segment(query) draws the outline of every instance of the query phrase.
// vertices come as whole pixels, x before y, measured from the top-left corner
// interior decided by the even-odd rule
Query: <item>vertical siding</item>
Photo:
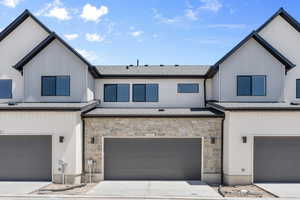
[[[101,99],[101,106],[106,107],[204,107],[204,84],[203,86],[204,79],[165,79],[160,79],[97,79],[96,82],[95,89],[96,99]],[[159,84],[159,102],[132,102],[132,84],[136,83],[146,84],[155,83]],[[127,83],[131,84],[130,91],[130,102],[104,102],[103,94],[104,94],[103,88],[104,84],[113,84],[113,83],[117,84],[118,83]],[[194,83],[199,84],[199,93],[177,93],[177,83]]]
[[[0,62],[0,79],[13,79],[13,100],[22,100],[24,95],[24,88],[23,77],[20,72],[12,68],[13,64],[14,65],[44,39],[47,37],[48,33],[39,25],[31,18],[29,17],[4,39],[0,43],[0,53],[1,57]],[[7,99],[1,100],[0,98],[0,102],[7,101]]]
[[[51,43],[30,61],[24,68],[25,85],[26,89],[25,94],[25,101],[32,102],[85,102],[88,100],[87,83],[87,75],[86,75],[88,68],[86,64],[84,63],[68,49],[64,46],[63,46],[59,41],[55,40]],[[41,76],[54,76],[57,75],[70,75],[70,96],[59,96],[49,97],[41,96]]]
[[[296,79],[300,79],[300,36],[299,32],[295,29],[286,21],[280,16],[277,16],[274,20],[269,23],[265,28],[261,30],[259,34],[274,47],[296,65],[296,67],[289,71],[287,74],[285,82],[285,101],[291,101],[300,100],[300,99],[296,99]]]

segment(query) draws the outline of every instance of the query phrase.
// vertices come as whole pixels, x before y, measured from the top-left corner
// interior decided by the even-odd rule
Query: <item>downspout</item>
[[[206,87],[206,82],[207,78],[205,78],[204,81],[204,107],[208,106],[207,105],[207,100]]]
[[[82,117],[82,172],[84,179],[85,182],[85,121],[82,115],[81,119]]]
[[[225,115],[223,119],[222,118],[221,127],[221,185],[224,185],[224,167],[223,163],[224,159],[223,153],[224,155],[224,149],[223,151],[224,147],[224,127]]]

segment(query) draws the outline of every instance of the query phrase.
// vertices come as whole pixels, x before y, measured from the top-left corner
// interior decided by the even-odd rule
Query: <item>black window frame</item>
[[[267,76],[265,75],[237,75],[236,78],[236,95],[239,96],[246,96],[250,97],[255,96],[267,96]],[[240,95],[239,92],[238,81],[239,77],[246,77],[250,78],[250,95]],[[262,95],[254,95],[253,88],[253,78],[257,76],[261,76],[264,77],[264,83],[265,81],[264,88],[264,94]]]
[[[296,79],[296,94],[296,98],[300,98],[300,91],[299,94],[297,92],[298,91],[297,88],[297,82],[299,81],[300,82],[300,79]],[[298,84],[300,85],[300,83]],[[300,90],[300,88],[298,89]],[[300,87],[300,86],[299,86],[299,87]]]
[[[12,89],[13,80],[11,79],[0,79],[2,81],[9,81],[10,83],[10,87],[11,85],[10,90],[10,95],[8,97],[2,98],[0,96],[0,99],[12,99],[13,98]]]
[[[178,83],[177,86],[177,93],[182,94],[195,94],[200,93],[200,89],[198,88],[200,88],[198,83]],[[195,92],[185,92],[179,91],[179,86],[181,85],[196,85],[197,87],[197,91]]]
[[[130,102],[130,84],[126,83],[121,83],[117,84],[104,84],[103,87],[103,101],[106,102]],[[118,98],[118,86],[120,85],[127,85],[128,87],[128,100],[126,101],[119,101]],[[105,93],[105,87],[108,86],[116,86],[116,100],[114,101],[107,101]]]
[[[50,97],[66,97],[71,96],[71,76],[69,75],[59,75],[55,76],[41,76],[41,96]],[[68,94],[66,95],[57,95],[57,77],[68,77],[69,79],[69,83]],[[44,94],[43,87],[44,83],[43,79],[46,78],[55,78],[55,93],[53,94],[48,95]]]
[[[159,102],[159,84],[155,83],[149,83],[145,84],[132,84],[132,102]],[[157,87],[157,100],[155,101],[148,101],[147,98],[147,85],[156,85]],[[135,97],[135,93],[134,86],[137,86],[135,85],[143,86],[144,88],[144,95],[145,93],[143,100],[144,101],[137,101]]]

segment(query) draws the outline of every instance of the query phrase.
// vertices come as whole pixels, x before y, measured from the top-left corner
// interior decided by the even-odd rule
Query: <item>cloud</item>
[[[0,2],[1,4],[8,7],[14,8],[22,1],[24,0],[3,0],[1,1]]]
[[[144,32],[140,30],[138,31],[131,32],[131,34],[133,37],[137,37],[143,34]]]
[[[82,12],[80,16],[80,17],[86,21],[92,21],[99,22],[101,17],[107,14],[108,14],[108,7],[104,6],[101,6],[98,10],[96,7],[89,4],[86,4],[83,8]]]
[[[223,5],[217,0],[199,0],[204,4],[198,8],[201,9],[212,11],[215,12],[219,11],[219,9],[221,9]]]
[[[90,61],[94,61],[98,59],[98,57],[95,52],[86,50],[84,49],[76,49],[76,51],[88,60]]]
[[[157,9],[153,8],[154,18],[155,19],[160,23],[171,24],[179,22],[182,20],[181,17],[180,17],[176,16],[178,17],[169,18],[165,17],[160,13],[159,13]]]
[[[53,2],[49,3],[46,4],[44,8],[43,8],[34,14],[38,15],[37,16],[43,15],[41,16],[53,17],[59,20],[68,20],[72,18],[70,15],[68,10],[64,7],[62,2],[59,0],[54,0]]]
[[[213,24],[205,26],[208,28],[218,28],[233,29],[243,29],[247,27],[247,25],[245,24]]]
[[[72,18],[70,17],[68,11],[64,8],[60,8],[56,7],[52,9],[51,9],[47,15],[46,13],[46,16],[51,17],[58,18],[56,19],[63,20],[68,20]]]
[[[92,42],[100,42],[104,41],[105,38],[102,36],[98,34],[94,33],[95,34],[88,33],[84,36],[86,36],[86,40]]]
[[[198,12],[197,12],[192,9],[186,9],[185,12],[185,16],[189,19],[193,21],[199,20],[198,19]]]
[[[158,38],[160,36],[157,34],[153,34],[152,37],[154,38]]]
[[[73,40],[75,39],[80,35],[76,34],[64,34],[64,37],[68,39],[69,40]]]

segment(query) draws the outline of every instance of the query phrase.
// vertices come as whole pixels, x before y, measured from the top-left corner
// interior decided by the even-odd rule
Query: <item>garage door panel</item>
[[[105,179],[118,180],[142,180],[146,179],[157,180],[176,180],[180,179],[193,180],[197,180],[201,179],[201,139],[136,139],[106,138],[104,146],[104,157]]]
[[[254,144],[254,182],[300,182],[300,137],[255,137]]]
[[[0,171],[0,181],[50,181],[52,176],[52,147],[51,136],[23,136],[19,135],[17,136],[0,136],[0,156],[1,160]]]

